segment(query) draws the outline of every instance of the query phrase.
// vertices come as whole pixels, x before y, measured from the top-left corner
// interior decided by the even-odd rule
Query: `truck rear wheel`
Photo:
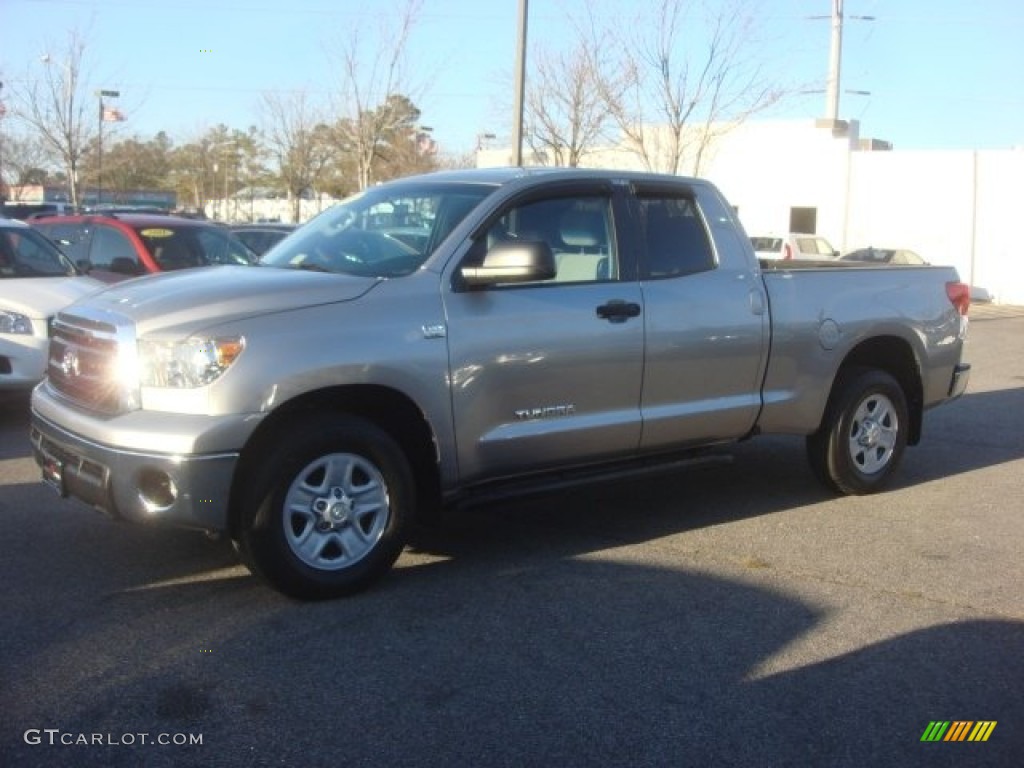
[[[411,470],[400,447],[384,431],[363,419],[344,415],[322,414],[295,419],[281,435],[275,448],[251,473],[239,540],[242,559],[251,570],[281,592],[300,599],[324,599],[350,594],[364,589],[389,570],[403,549],[408,521],[412,518],[415,495]]]
[[[909,419],[905,395],[897,381],[885,371],[858,367],[843,373],[836,382],[822,423],[817,432],[807,438],[807,453],[813,471],[826,485],[843,494],[860,495],[875,492],[881,488],[898,466],[906,445]]]

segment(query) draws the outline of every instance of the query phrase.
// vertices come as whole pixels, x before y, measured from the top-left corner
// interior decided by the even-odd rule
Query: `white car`
[[[46,372],[49,341],[49,321],[57,312],[78,299],[104,288],[105,284],[80,274],[73,264],[45,237],[20,221],[0,219],[0,391],[27,390],[42,380]]]
[[[781,260],[830,260],[838,257],[839,253],[826,238],[814,234],[798,233],[788,233],[783,235],[751,236],[750,240],[758,258]]]

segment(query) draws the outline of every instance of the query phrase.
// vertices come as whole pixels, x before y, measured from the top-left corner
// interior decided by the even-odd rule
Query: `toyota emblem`
[[[59,364],[59,367],[65,377],[79,376],[80,372],[80,362],[77,353],[72,349],[66,349],[64,352]]]

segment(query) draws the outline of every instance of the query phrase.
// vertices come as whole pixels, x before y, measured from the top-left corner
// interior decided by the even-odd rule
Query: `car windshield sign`
[[[376,187],[352,197],[325,211],[265,254],[260,263],[265,266],[377,277],[399,277],[416,271],[432,252],[481,201],[495,189],[491,186],[468,184],[432,184],[428,182],[410,182]]]

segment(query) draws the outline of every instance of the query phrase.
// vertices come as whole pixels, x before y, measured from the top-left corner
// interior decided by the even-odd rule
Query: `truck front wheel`
[[[882,370],[859,368],[845,372],[838,378],[820,428],[807,439],[807,453],[813,471],[826,485],[844,494],[857,495],[878,491],[898,466],[907,443],[908,410],[903,390],[892,376]]]
[[[275,447],[250,473],[239,542],[242,557],[251,570],[281,592],[302,599],[324,599],[350,594],[365,588],[388,571],[402,551],[415,497],[412,473],[401,449],[387,433],[363,419],[342,415],[319,415],[295,418],[277,440]]]

